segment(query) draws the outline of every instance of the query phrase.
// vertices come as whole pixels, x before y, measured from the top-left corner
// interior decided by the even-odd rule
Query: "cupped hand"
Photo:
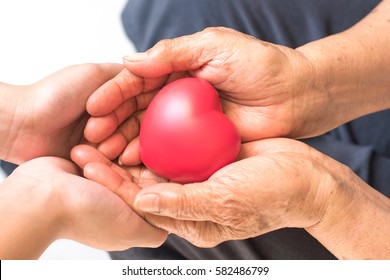
[[[124,67],[118,64],[110,64],[85,64],[68,67],[57,72],[32,85],[18,87],[16,95],[18,99],[14,114],[9,117],[10,128],[7,137],[3,143],[8,148],[4,159],[19,164],[34,158],[44,156],[56,156],[69,158],[70,149],[82,141],[84,128],[89,116],[85,110],[87,98],[104,83],[114,77]]]
[[[89,98],[87,109],[93,117],[86,126],[86,138],[93,142],[101,142],[107,138],[106,150],[110,150],[110,142],[126,143],[137,137],[139,122],[134,120],[134,112],[146,107],[152,95],[168,82],[182,76],[192,76],[204,79],[211,83],[219,92],[224,111],[239,130],[243,142],[278,136],[305,137],[325,131],[330,127],[313,122],[318,119],[318,107],[323,101],[325,95],[319,94],[314,82],[313,67],[306,57],[298,51],[285,47],[264,42],[228,28],[210,28],[192,35],[162,41],[146,52],[130,55],[124,58],[125,69],[112,80],[108,82]],[[122,155],[122,162],[127,161]]]
[[[308,228],[320,222],[325,213],[329,202],[328,197],[333,190],[333,177],[329,175],[328,168],[334,161],[299,141],[284,139],[270,139],[243,144],[239,160],[219,170],[205,182],[183,185],[171,183],[162,183],[145,188],[138,193],[135,199],[134,208],[144,212],[145,219],[154,225],[176,234],[201,247],[212,247],[224,241],[251,238],[280,228],[291,227]]]
[[[119,197],[103,186],[79,176],[77,167],[72,163],[64,159],[51,157],[43,157],[26,162],[17,168],[3,183],[0,191],[1,199],[2,215],[6,215],[2,220],[2,238],[6,239],[7,234],[13,240],[19,240],[15,242],[7,242],[1,246],[0,253],[5,258],[37,258],[46,248],[50,243],[57,239],[64,238],[73,240],[95,248],[106,250],[122,250],[132,247],[155,247],[161,245],[167,237],[167,233],[150,225],[141,218]]]
[[[129,168],[124,168],[111,163],[107,158],[93,161],[101,163],[91,163],[83,170],[88,178],[104,185],[117,194],[149,222],[156,226],[178,235],[201,247],[212,247],[224,241],[254,237],[273,230],[286,227],[310,227],[318,223],[326,211],[329,194],[332,190],[333,177],[328,174],[328,166],[335,163],[331,159],[298,141],[285,139],[271,139],[243,144],[241,153],[237,161],[221,169],[204,182],[183,185],[171,182],[163,182],[144,167],[142,174],[151,179],[134,193],[132,174],[129,176]],[[84,147],[85,151],[90,154],[94,154],[92,147]]]

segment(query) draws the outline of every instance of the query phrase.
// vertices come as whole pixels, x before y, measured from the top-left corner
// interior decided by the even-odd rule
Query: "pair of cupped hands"
[[[19,102],[16,111],[32,110],[29,118],[15,119],[14,124],[22,123],[24,128],[9,136],[13,144],[8,157],[22,164],[10,177],[18,185],[52,184],[46,195],[51,197],[53,219],[57,229],[52,238],[69,238],[97,248],[108,250],[121,250],[131,247],[157,247],[166,240],[168,233],[174,233],[201,247],[212,247],[224,241],[250,238],[284,227],[312,228],[322,223],[328,207],[327,197],[331,191],[326,187],[330,180],[329,171],[338,163],[300,142],[289,138],[309,137],[320,134],[334,127],[338,121],[323,117],[318,109],[324,101],[315,85],[315,74],[309,61],[302,53],[292,49],[267,43],[227,28],[210,28],[198,33],[170,40],[163,40],[147,52],[133,54],[124,58],[124,66],[115,64],[85,65],[73,66],[60,71],[32,86],[36,88],[33,102]],[[240,133],[242,144],[237,160],[219,170],[206,181],[187,184],[170,182],[154,174],[143,165],[139,157],[138,137],[143,114],[152,98],[163,86],[176,79],[189,76],[201,78],[211,83],[218,91],[224,112],[234,123]],[[21,174],[28,175],[30,182],[19,182]]]

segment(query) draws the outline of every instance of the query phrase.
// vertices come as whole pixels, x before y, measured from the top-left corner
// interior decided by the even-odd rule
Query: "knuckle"
[[[148,54],[154,53],[158,53],[156,54],[162,53],[175,47],[175,39],[163,39],[156,43],[154,47],[146,52],[150,53]]]
[[[99,77],[104,75],[105,73],[105,69],[103,65],[98,63],[85,63],[87,64],[83,64],[83,68],[82,70],[86,73],[90,74],[93,77]]]
[[[224,27],[206,27],[202,32],[203,35],[206,36],[212,37],[212,38],[223,35],[231,29]]]

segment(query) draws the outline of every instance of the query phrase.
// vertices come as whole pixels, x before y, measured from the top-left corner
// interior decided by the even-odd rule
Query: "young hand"
[[[86,122],[89,116],[85,108],[88,97],[103,84],[112,78],[123,68],[120,64],[85,64],[68,67],[57,72],[32,85],[24,86],[1,85],[5,88],[5,94],[1,96],[3,105],[7,106],[1,116],[3,122],[0,131],[2,145],[0,149],[0,158],[18,164],[37,157],[46,156],[56,156],[69,158],[70,148],[83,141],[83,133]]]
[[[158,229],[146,222],[115,194],[103,186],[79,176],[77,167],[67,160],[51,157],[45,157],[32,160],[21,165],[1,184],[0,193],[0,214],[1,218],[0,227],[0,255],[1,259],[29,259],[38,258],[53,241],[59,239],[70,239],[98,249],[107,250],[122,250],[132,247],[157,247],[165,241],[167,234],[164,230]]]

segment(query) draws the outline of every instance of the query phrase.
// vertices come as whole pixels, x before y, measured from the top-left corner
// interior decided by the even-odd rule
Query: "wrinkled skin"
[[[88,122],[85,131],[85,136],[91,143],[99,143],[99,150],[112,159],[120,155],[120,162],[131,166],[140,163],[137,151],[138,143],[139,125],[142,118],[142,112],[147,106],[153,96],[166,84],[181,77],[192,76],[207,80],[218,90],[225,114],[233,121],[238,129],[243,142],[278,136],[302,137],[317,133],[319,125],[310,128],[297,121],[303,113],[317,119],[318,110],[313,110],[314,106],[305,106],[307,98],[312,100],[311,104],[322,102],[310,78],[312,67],[306,58],[298,51],[264,42],[227,28],[209,28],[199,33],[170,40],[163,40],[147,52],[126,57],[124,61],[125,69],[101,87],[88,99],[87,108],[92,117]]]
[[[249,238],[283,227],[310,227],[318,223],[326,212],[328,196],[332,190],[324,188],[332,179],[327,177],[323,162],[330,164],[335,162],[306,145],[293,140],[283,139],[273,139],[244,144],[238,161],[221,169],[205,182],[182,185],[174,182],[166,182],[144,167],[138,167],[137,171],[143,174],[147,181],[142,182],[142,189],[134,187],[134,182],[131,178],[131,169],[114,164],[93,147],[85,146],[75,147],[79,154],[88,155],[88,159],[76,155],[72,158],[84,169],[84,175],[90,179],[108,187],[130,205],[150,223],[180,236],[201,247],[212,247],[224,241]],[[159,199],[154,201],[149,194],[158,194]],[[147,197],[149,202],[141,202],[141,196]],[[85,160],[90,163],[84,165]]]

